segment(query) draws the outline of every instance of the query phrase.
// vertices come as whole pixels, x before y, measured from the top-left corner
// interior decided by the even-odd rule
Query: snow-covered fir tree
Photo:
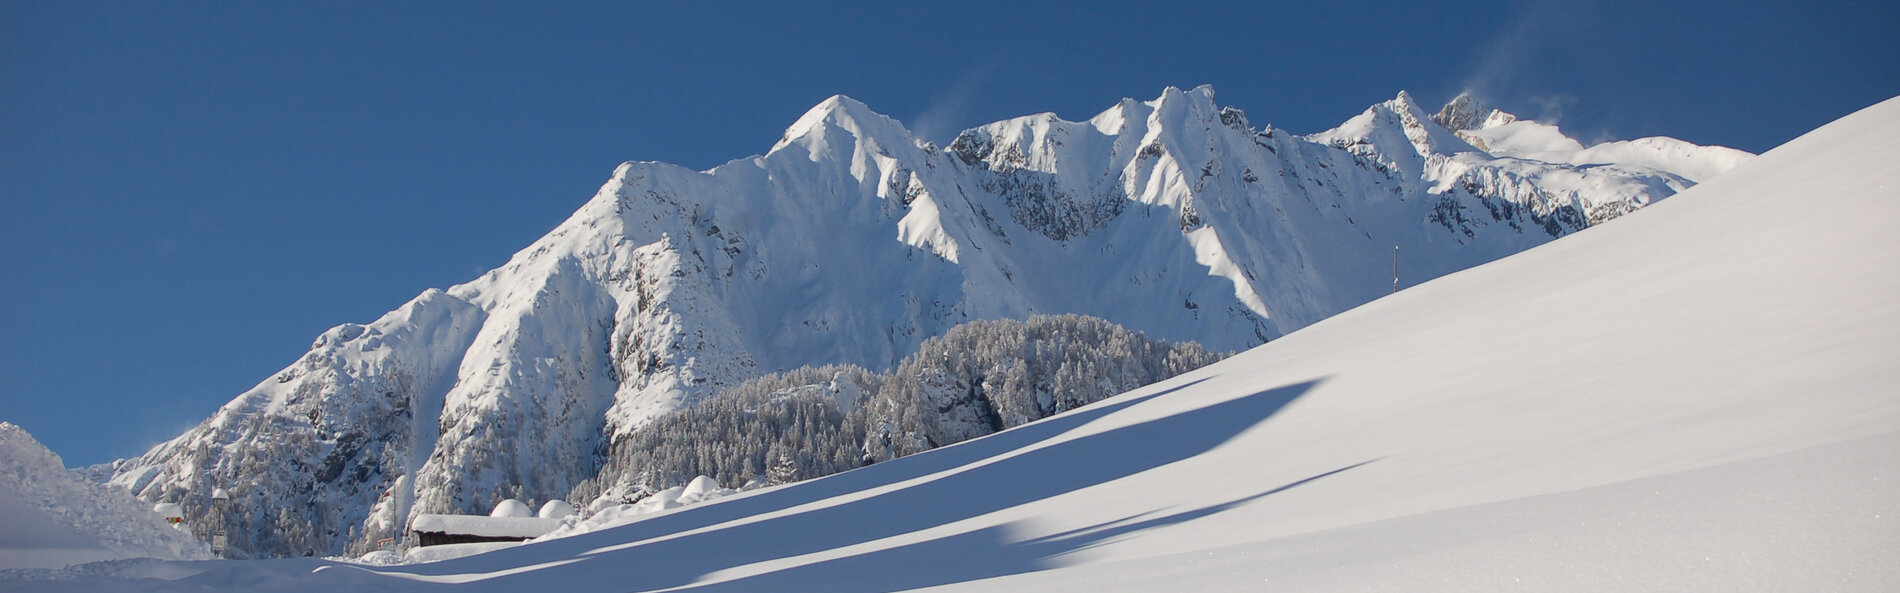
[[[705,474],[732,488],[785,483],[819,477],[996,432],[1060,413],[1215,362],[1222,357],[1192,342],[1174,343],[1153,339],[1098,318],[1075,314],[970,322],[929,341],[889,372],[878,374],[848,364],[807,367],[757,378],[693,406],[660,418],[614,443],[601,475],[578,486],[569,497],[583,503],[606,495],[627,502]]]

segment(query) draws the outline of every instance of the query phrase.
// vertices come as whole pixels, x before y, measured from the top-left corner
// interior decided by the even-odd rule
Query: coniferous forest
[[[704,474],[731,488],[785,483],[820,477],[978,437],[1060,413],[1210,364],[1224,357],[1192,342],[1173,343],[1149,338],[1099,318],[1077,315],[1057,315],[1015,320],[988,320],[966,323],[923,343],[921,349],[884,374],[849,365],[805,367],[753,379],[692,406],[662,417],[612,443],[599,476],[576,485],[568,500],[584,504],[607,495],[627,503]]]

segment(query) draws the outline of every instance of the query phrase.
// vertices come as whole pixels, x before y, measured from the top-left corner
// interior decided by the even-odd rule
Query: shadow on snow
[[[476,589],[516,590],[546,585],[583,590],[647,590],[686,586],[717,571],[840,548],[911,533],[1095,486],[1199,455],[1263,421],[1317,385],[1316,381],[1290,385],[1029,451],[859,500],[658,541],[645,541],[921,477],[982,462],[1047,441],[1123,409],[1192,386],[1196,381],[1152,394],[1098,404],[993,435],[787,487],[658,516],[616,528],[467,558],[391,571],[423,575],[471,574],[577,557],[582,560],[475,582]],[[1201,517],[1352,468],[1355,464],[1228,503],[1146,520],[1138,516],[1075,532],[1012,543],[999,526],[710,585],[706,590],[773,590],[880,591],[951,583],[1049,568],[1048,559],[1138,531]],[[384,585],[429,587],[416,582],[386,581]]]
[[[1012,539],[1007,525],[992,526],[941,538],[777,571],[684,590],[699,592],[778,591],[822,591],[844,593],[870,593],[928,587],[1051,569],[1060,567],[1050,559],[1113,541],[1127,535],[1210,516],[1372,462],[1366,461],[1319,474],[1233,501],[1144,520],[1142,515],[1065,533],[1022,541]]]

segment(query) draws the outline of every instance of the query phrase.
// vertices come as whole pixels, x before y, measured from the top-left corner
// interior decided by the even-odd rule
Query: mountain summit
[[[1555,127],[1448,130],[1403,93],[1328,131],[1307,137],[1253,124],[1205,87],[1167,90],[1152,101],[1124,100],[1082,123],[1038,113],[966,130],[945,148],[923,142],[897,122],[848,97],[830,97],[797,120],[768,152],[700,172],[653,161],[625,163],[577,213],[495,270],[447,290],[431,290],[369,324],[343,324],[320,335],[307,355],[233,400],[197,428],[115,467],[113,480],[149,500],[198,500],[186,494],[223,486],[234,498],[233,546],[266,554],[332,554],[397,534],[413,514],[484,510],[503,498],[557,499],[599,471],[603,450],[648,421],[761,374],[815,364],[847,363],[882,370],[917,350],[922,341],[966,321],[1066,312],[1100,317],[1157,338],[1198,341],[1220,351],[1249,348],[1387,294],[1397,279],[1405,287],[1521,251],[1663,199],[1746,158],[1747,154],[1674,141],[1540,151],[1519,136],[1543,138]]]
[[[1502,114],[1501,111],[1491,110],[1469,92],[1462,92],[1432,116],[1432,120],[1445,129],[1454,133],[1483,126],[1487,117],[1495,113]]]

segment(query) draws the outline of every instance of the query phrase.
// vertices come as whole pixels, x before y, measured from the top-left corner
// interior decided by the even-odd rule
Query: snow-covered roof
[[[465,515],[423,514],[415,517],[410,524],[411,531],[419,532],[442,533],[488,537],[517,537],[526,538],[539,537],[563,524],[560,519],[546,519],[535,517],[490,517]]]

